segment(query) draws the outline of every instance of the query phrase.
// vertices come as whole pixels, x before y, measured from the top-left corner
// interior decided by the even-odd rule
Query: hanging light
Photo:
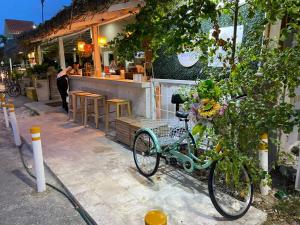
[[[101,47],[103,47],[107,45],[107,38],[105,36],[102,36],[98,37],[98,45]]]
[[[84,49],[85,45],[85,42],[83,41],[79,41],[77,45],[78,51],[84,52],[82,51],[86,50]]]

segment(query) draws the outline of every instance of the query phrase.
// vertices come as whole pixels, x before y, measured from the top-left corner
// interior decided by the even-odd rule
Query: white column
[[[94,48],[94,68],[95,72],[94,76],[99,77],[101,76],[102,69],[101,68],[100,48],[98,42],[98,26],[93,26],[92,29],[92,36]]]
[[[39,44],[37,47],[37,54],[38,64],[41,65],[43,60],[43,55],[42,54],[41,47]]]
[[[63,42],[63,38],[61,37],[58,38],[59,50],[59,55],[60,65],[61,69],[65,69],[66,68],[65,59],[64,46]]]
[[[77,62],[76,52],[74,50],[73,55],[73,61],[74,63]]]
[[[11,73],[12,71],[12,60],[13,59],[9,58],[10,70]]]

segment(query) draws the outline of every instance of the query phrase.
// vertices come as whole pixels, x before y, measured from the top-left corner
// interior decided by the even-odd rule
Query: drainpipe
[[[299,153],[298,168],[296,177],[295,188],[296,190],[300,191],[300,150]]]

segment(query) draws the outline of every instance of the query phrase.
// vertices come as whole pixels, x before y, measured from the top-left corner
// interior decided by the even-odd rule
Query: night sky
[[[41,15],[41,0],[0,0],[0,34],[4,33],[4,19],[16,19],[33,21],[37,25],[42,22]],[[63,7],[71,4],[71,0],[45,0],[44,9],[44,16],[45,20],[49,19],[55,15],[59,10],[63,9]]]

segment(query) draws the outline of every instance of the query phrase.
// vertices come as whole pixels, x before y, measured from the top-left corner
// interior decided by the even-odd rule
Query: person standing
[[[68,74],[72,69],[72,67],[70,66],[58,73],[57,78],[57,85],[59,92],[61,96],[62,102],[62,106],[68,114],[68,104],[66,100],[67,100],[69,84],[68,86]]]

